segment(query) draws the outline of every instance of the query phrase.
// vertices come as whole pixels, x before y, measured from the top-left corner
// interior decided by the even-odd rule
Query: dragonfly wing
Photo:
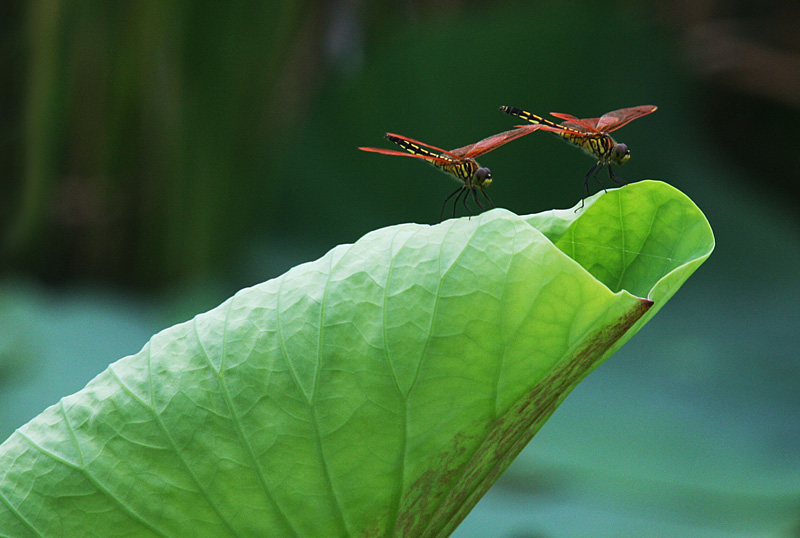
[[[551,112],[550,114],[554,117],[564,120],[561,125],[566,128],[589,133],[598,133],[597,124],[600,118],[592,118],[580,119],[574,116],[568,114]]]
[[[606,113],[601,117],[597,123],[597,129],[600,131],[609,132],[617,129],[638,118],[656,111],[658,107],[651,105],[644,105],[635,107],[625,108]]]
[[[451,159],[420,154],[415,154],[393,150],[369,147],[360,147],[357,149],[364,151],[397,156],[410,157],[425,160],[433,164],[437,164],[442,165],[452,163]]]
[[[452,150],[449,153],[459,158],[476,158],[520,137],[524,136],[543,127],[538,124],[521,125],[514,129],[493,135],[473,144]]]

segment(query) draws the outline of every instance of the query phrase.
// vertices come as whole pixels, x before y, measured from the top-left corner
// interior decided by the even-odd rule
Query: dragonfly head
[[[487,188],[492,182],[492,174],[490,169],[483,167],[479,167],[475,172],[473,176],[473,181],[474,185],[482,189]]]
[[[630,158],[630,151],[627,145],[623,143],[618,143],[614,145],[611,154],[611,160],[614,164],[621,165],[628,161]]]

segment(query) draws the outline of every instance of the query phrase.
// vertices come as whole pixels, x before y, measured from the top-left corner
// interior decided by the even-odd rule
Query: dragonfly
[[[438,169],[453,177],[462,184],[445,199],[440,216],[440,221],[442,220],[448,201],[455,196],[453,204],[453,217],[455,218],[457,205],[460,199],[471,216],[467,200],[470,193],[477,206],[482,210],[486,209],[478,197],[479,191],[494,208],[494,204],[485,191],[493,181],[492,173],[489,168],[480,166],[474,159],[505,144],[541,128],[541,124],[520,126],[514,129],[490,136],[476,143],[448,151],[398,134],[386,133],[385,138],[401,147],[406,152],[370,147],[359,147],[360,150],[382,154],[417,158],[426,161]]]
[[[609,133],[618,129],[636,119],[656,111],[658,107],[651,105],[644,105],[616,110],[605,114],[598,118],[580,119],[572,115],[560,113],[549,113],[554,117],[563,120],[560,124],[515,107],[501,106],[501,111],[525,120],[534,125],[539,125],[542,130],[550,131],[582,149],[598,160],[587,173],[584,179],[584,198],[589,195],[588,184],[591,177],[605,190],[597,176],[601,168],[606,167],[610,178],[619,185],[625,184],[613,171],[612,165],[622,165],[630,159],[630,150],[626,144],[616,142]],[[583,197],[580,204],[582,209],[584,202]]]

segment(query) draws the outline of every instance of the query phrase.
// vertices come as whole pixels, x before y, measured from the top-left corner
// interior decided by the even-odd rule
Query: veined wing
[[[517,128],[493,135],[473,144],[458,148],[450,151],[451,154],[461,158],[476,158],[497,148],[509,142],[526,135],[534,131],[539,130],[542,126],[538,124],[518,126]]]
[[[597,127],[600,118],[592,118],[580,119],[569,114],[551,112],[550,114],[554,117],[565,120],[561,125],[561,127],[585,133],[599,133],[600,131]]]
[[[357,149],[364,151],[397,156],[410,157],[425,160],[433,164],[443,165],[452,163],[453,159],[431,155],[421,154],[416,154],[393,150],[369,147],[360,147]]]
[[[601,131],[608,132],[613,131],[640,117],[651,113],[657,110],[657,106],[648,105],[625,108],[606,113],[602,116],[596,124],[597,129]]]

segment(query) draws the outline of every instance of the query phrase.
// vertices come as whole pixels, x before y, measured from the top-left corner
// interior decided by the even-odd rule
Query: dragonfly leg
[[[444,201],[440,215],[440,219],[439,223],[443,221],[443,216],[447,203],[454,195],[459,194],[463,192],[463,188],[459,186],[459,188],[450,194]],[[454,210],[453,215],[455,218],[455,205],[457,204],[458,196],[454,202]]]
[[[590,178],[593,177],[597,180],[597,173],[599,170],[600,162],[597,162],[587,173],[584,178],[583,191],[583,196],[581,200],[581,206],[575,210],[576,212],[584,207],[584,202],[585,198],[589,196],[589,188],[588,186]]]
[[[608,192],[604,186],[601,181],[600,181],[598,176],[601,168],[604,166],[599,163],[598,164],[600,165],[596,167],[596,168],[594,172],[593,177],[598,184],[604,192]]]
[[[470,218],[472,215],[472,213],[470,209],[467,204],[468,194],[467,194],[469,189],[466,187],[463,188],[463,193],[464,195],[462,199],[462,202],[464,206],[469,214]],[[454,208],[454,214],[455,212],[455,206]]]
[[[492,200],[491,199],[488,195],[485,190],[482,189],[481,192],[483,195],[489,202],[492,206],[492,207],[496,207]]]
[[[458,194],[455,199],[453,205],[453,218],[456,218],[456,211],[458,202],[465,193],[465,188],[461,187]]]
[[[480,209],[485,210],[486,208],[481,202],[478,197],[477,194],[477,189],[473,188],[472,191],[472,195],[474,200],[476,204]]]
[[[609,163],[608,168],[608,172],[610,179],[611,179],[616,183],[621,186],[626,184],[626,182],[614,174],[612,170],[612,167]]]

